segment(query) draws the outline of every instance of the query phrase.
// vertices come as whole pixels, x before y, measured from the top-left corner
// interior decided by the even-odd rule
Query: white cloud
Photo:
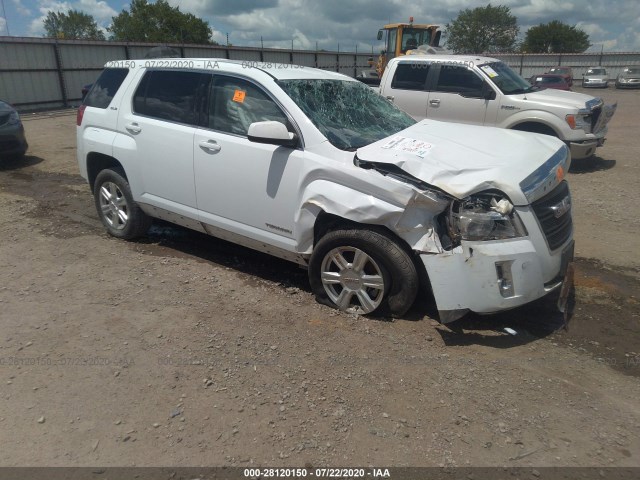
[[[22,0],[12,0],[13,5],[14,4],[16,11],[20,14],[24,16],[30,16],[32,13],[30,9],[26,7],[22,4]]]
[[[6,26],[7,23],[5,18],[4,17],[0,17],[0,32],[2,35],[6,35],[8,34]]]
[[[209,22],[213,40],[225,44],[227,32],[232,45],[259,46],[262,38],[266,47],[290,47],[292,38],[296,48],[315,48],[317,42],[319,48],[348,50],[371,51],[377,53],[382,45],[376,39],[377,30],[387,23],[408,21],[410,15],[414,17],[416,23],[432,23],[444,26],[457,17],[460,11],[486,5],[489,1],[473,2],[466,0],[416,0],[409,5],[405,0],[325,0],[321,2],[308,0],[177,0],[168,0],[173,5],[179,7],[182,12],[191,13]],[[583,28],[589,34],[592,43],[605,46],[605,50],[627,51],[640,49],[637,33],[640,29],[640,0],[495,0],[492,5],[506,5],[519,21],[521,36],[525,34],[528,27],[556,20]],[[129,9],[128,0],[33,0],[38,6],[28,32],[34,35],[43,35],[42,20],[50,10],[74,8],[92,15],[103,29],[111,23],[111,18],[119,13],[115,8]],[[11,0],[17,5],[29,5],[29,0]]]

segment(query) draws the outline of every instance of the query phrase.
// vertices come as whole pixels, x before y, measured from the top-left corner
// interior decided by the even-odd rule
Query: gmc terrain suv
[[[550,136],[426,120],[418,123],[365,85],[343,75],[304,67],[209,59],[110,61],[89,93],[77,116],[77,155],[80,171],[91,187],[99,217],[110,235],[128,240],[145,234],[154,216],[307,266],[311,285],[318,301],[346,311],[401,315],[432,288],[442,322],[455,320],[470,310],[487,314],[525,304],[559,287],[573,255],[571,200],[565,176],[571,159],[566,144]]]

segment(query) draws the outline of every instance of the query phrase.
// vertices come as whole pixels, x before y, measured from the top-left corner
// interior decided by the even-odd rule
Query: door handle
[[[429,100],[429,104],[435,107],[436,107],[440,105],[440,100],[438,99],[431,99],[433,100]]]
[[[391,102],[395,101],[394,100],[394,96],[386,96],[386,99],[390,101]]]
[[[200,141],[199,144],[200,148],[201,148],[208,151],[212,153],[216,153],[220,151],[221,150],[221,146],[216,143],[216,142],[212,140],[207,140],[209,141]]]
[[[136,134],[140,133],[142,129],[137,123],[130,123],[125,126],[125,129],[131,133]]]

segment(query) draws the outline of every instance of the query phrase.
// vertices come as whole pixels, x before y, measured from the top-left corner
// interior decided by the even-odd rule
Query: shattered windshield
[[[366,85],[355,81],[319,79],[279,80],[279,84],[330,142],[339,149],[352,151],[392,135],[416,123],[411,117],[393,105]]]
[[[480,68],[505,95],[527,93],[535,89],[530,84],[503,62],[494,62],[481,65]]]

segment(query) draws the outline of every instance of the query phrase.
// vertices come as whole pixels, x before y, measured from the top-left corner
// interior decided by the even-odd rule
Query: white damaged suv
[[[307,266],[311,285],[318,301],[350,312],[402,315],[431,288],[443,323],[454,320],[469,312],[489,313],[524,305],[558,288],[573,257],[571,198],[565,176],[571,160],[567,146],[556,138],[538,134],[425,120],[418,123],[360,82],[339,74],[304,67],[207,59],[166,59],[109,62],[77,113],[77,157],[81,174],[91,186],[99,216],[110,235],[128,240],[144,235],[154,216]]]

